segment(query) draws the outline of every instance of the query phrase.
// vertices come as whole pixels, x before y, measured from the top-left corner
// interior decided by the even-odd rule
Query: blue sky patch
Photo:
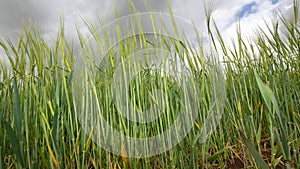
[[[258,4],[257,3],[253,1],[253,2],[250,3],[243,6],[240,11],[237,15],[238,17],[242,18],[248,15],[256,12],[256,10],[252,8],[254,7]],[[273,2],[274,1],[279,1],[277,0],[272,0],[272,4]]]
[[[271,0],[272,5],[273,4],[275,4],[279,1],[277,0]]]

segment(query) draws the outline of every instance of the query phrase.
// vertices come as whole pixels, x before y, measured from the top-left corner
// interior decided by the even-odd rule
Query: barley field
[[[284,16],[279,16],[279,20],[268,26],[268,30],[257,30],[256,36],[248,39],[244,39],[237,28],[237,38],[232,48],[225,43],[211,16],[207,15],[207,27],[211,42],[212,55],[222,56],[222,76],[224,80],[224,104],[222,108],[222,116],[214,131],[205,141],[201,142],[199,136],[203,127],[203,120],[208,114],[212,100],[211,89],[214,83],[209,75],[207,56],[211,54],[203,51],[203,47],[200,43],[194,50],[191,44],[158,37],[167,49],[168,45],[173,44],[175,53],[182,59],[188,54],[192,55],[184,62],[188,64],[188,71],[193,79],[193,84],[199,88],[200,96],[194,96],[192,101],[200,105],[196,111],[198,118],[195,122],[186,121],[192,128],[182,140],[169,150],[153,156],[132,158],[128,157],[129,152],[121,151],[121,155],[114,154],[100,147],[93,138],[93,132],[87,133],[80,119],[90,115],[78,113],[91,108],[96,103],[102,114],[113,126],[126,134],[138,137],[154,136],[170,127],[175,121],[180,109],[190,109],[180,99],[186,95],[179,92],[189,85],[178,85],[176,79],[168,73],[163,73],[146,69],[142,71],[131,81],[128,89],[131,102],[135,103],[134,109],[141,110],[147,110],[159,98],[165,98],[162,117],[158,120],[146,125],[138,124],[120,117],[118,113],[117,104],[114,100],[120,93],[114,94],[111,86],[115,63],[126,58],[133,48],[147,42],[147,37],[143,35],[137,39],[129,38],[116,49],[112,50],[105,60],[102,66],[91,67],[90,52],[85,43],[87,37],[79,31],[77,35],[82,49],[86,49],[86,54],[80,53],[89,67],[92,77],[79,79],[75,69],[78,62],[79,53],[75,51],[72,41],[66,40],[63,20],[56,39],[49,43],[42,37],[42,31],[34,25],[24,25],[23,33],[19,35],[17,44],[13,44],[9,38],[2,36],[0,40],[0,45],[5,52],[9,63],[0,62],[0,169],[13,168],[123,168],[240,168],[300,168],[300,38],[299,3],[294,1],[294,15],[291,19]],[[91,93],[78,93],[76,78],[86,84],[82,89]],[[153,96],[148,92],[158,88],[164,93]],[[86,21],[86,26],[92,32],[94,28],[94,23]],[[114,50],[118,50],[120,58],[113,58]],[[94,93],[97,97],[89,99]],[[114,143],[119,140],[109,140]]]

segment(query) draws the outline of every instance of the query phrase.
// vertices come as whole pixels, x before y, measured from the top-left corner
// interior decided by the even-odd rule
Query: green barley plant
[[[87,37],[78,30],[77,35],[83,52],[78,56],[71,42],[65,38],[64,22],[61,22],[60,30],[55,40],[50,43],[44,39],[40,30],[34,24],[26,25],[16,44],[12,43],[9,38],[3,36],[0,40],[0,46],[5,52],[8,63],[0,62],[0,168],[152,168],[300,168],[300,61],[299,2],[294,0],[294,16],[291,20],[281,14],[279,20],[265,30],[259,29],[256,36],[246,41],[237,29],[238,38],[234,41],[234,48],[229,48],[225,43],[209,12],[207,12],[207,26],[213,52],[205,54],[199,34],[196,48],[185,39],[181,41],[154,33],[156,38],[150,39],[141,27],[133,27],[141,34],[126,39],[111,48],[101,63],[93,64],[92,56],[96,54],[91,44],[85,43],[92,37]],[[142,138],[154,136],[168,129],[175,122],[180,111],[189,109],[188,101],[197,103],[197,119],[191,124],[192,128],[180,142],[169,150],[152,156],[131,158],[125,144],[120,147],[120,155],[112,153],[98,145],[95,133],[100,133],[103,129],[97,119],[85,118],[81,112],[96,112],[94,118],[100,112],[110,125],[127,135]],[[208,58],[212,58],[216,54],[225,59],[222,63],[223,70],[219,72],[225,79],[224,88],[226,95],[224,102],[224,112],[215,130],[203,142],[202,132],[205,128],[204,121],[211,110],[214,82],[210,70],[213,66]],[[132,76],[128,84],[127,93],[132,109],[140,113],[153,107],[153,112],[161,113],[160,117],[147,124],[140,124],[121,116],[118,107],[116,91],[121,90],[118,85],[111,85],[118,70],[118,65],[121,69],[140,70],[135,74],[126,74],[117,77],[125,81]],[[136,49],[157,48],[158,46],[166,51],[172,52],[179,58],[169,61],[169,65],[156,68],[143,68],[125,65],[129,57]],[[103,38],[98,30],[100,23],[84,20],[97,44],[98,53],[103,50],[103,46],[112,43],[107,36]],[[78,74],[75,69],[80,57],[84,59],[80,63],[90,66],[88,74],[81,79],[85,86],[83,92],[79,92],[74,79]],[[184,77],[173,76],[179,69],[166,69],[177,64],[184,63],[186,73],[193,79],[189,85],[179,83]],[[184,100],[187,95],[180,91],[187,90],[190,85],[194,100]],[[86,131],[86,123],[82,123],[82,119],[90,120],[94,127]],[[110,142],[118,142],[121,140],[106,140]]]

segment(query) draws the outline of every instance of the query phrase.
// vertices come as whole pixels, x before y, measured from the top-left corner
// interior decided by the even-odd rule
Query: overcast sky
[[[81,18],[84,17],[96,18],[97,15],[110,21],[115,19],[115,10],[117,10],[120,16],[129,15],[128,0],[0,0],[0,34],[5,34],[15,40],[18,34],[22,29],[21,21],[27,21],[30,19],[41,27],[44,32],[44,36],[48,39],[54,38],[58,30],[61,16],[64,16],[66,30],[69,37],[76,37],[75,28],[76,23],[81,29],[85,28]],[[286,15],[291,15],[293,10],[293,0],[216,0],[212,1],[206,0],[170,0],[174,15],[182,17],[190,21],[193,21],[200,30],[204,28],[205,20],[204,5],[211,4],[214,10],[213,16],[220,29],[223,36],[228,41],[233,37],[236,31],[236,25],[239,18],[243,36],[250,36],[257,27],[256,25],[263,26],[264,19],[268,20],[275,16],[274,14],[279,11]],[[168,8],[166,0],[148,0],[154,11],[167,12]],[[139,12],[146,12],[147,10],[144,4],[144,0],[133,0],[136,7]],[[0,48],[0,59],[3,58],[3,50]],[[208,36],[203,33],[202,37]]]

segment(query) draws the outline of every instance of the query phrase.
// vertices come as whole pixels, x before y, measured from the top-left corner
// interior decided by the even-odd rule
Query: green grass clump
[[[246,42],[239,33],[234,49],[229,49],[225,44],[217,28],[213,29],[208,15],[208,32],[213,45],[213,52],[225,58],[223,63],[225,80],[226,96],[223,115],[220,123],[210,137],[204,142],[199,142],[199,135],[201,131],[203,120],[210,108],[212,82],[207,73],[209,67],[200,42],[196,51],[187,43],[179,43],[171,39],[160,39],[160,44],[167,49],[169,45],[174,45],[176,54],[182,59],[187,54],[191,55],[187,61],[188,65],[187,69],[197,84],[201,95],[196,99],[200,107],[197,111],[199,118],[193,125],[191,132],[174,148],[162,154],[146,158],[128,158],[111,154],[97,146],[92,140],[92,133],[85,133],[82,125],[78,119],[78,111],[77,93],[73,79],[76,56],[71,42],[67,41],[64,35],[64,29],[62,25],[57,37],[52,44],[48,44],[43,37],[41,32],[33,26],[24,26],[24,33],[19,36],[18,44],[14,45],[9,39],[4,37],[0,41],[0,45],[6,53],[10,66],[1,63],[0,68],[0,168],[181,168],[230,168],[234,167],[247,168],[274,168],[278,167],[300,168],[300,43],[298,9],[299,3],[294,1],[294,19],[290,20],[282,16],[280,21],[270,26],[268,30],[258,30],[257,36]],[[120,117],[114,101],[111,84],[114,68],[119,60],[125,59],[140,43],[146,43],[147,36],[137,39],[128,39],[116,49],[111,50],[103,67],[93,67],[93,83],[85,89],[93,91],[95,87],[103,116],[117,128],[127,134],[142,137],[155,135],[168,128],[176,118],[176,113],[187,106],[180,101],[182,88],[172,76],[155,71],[145,70],[139,73],[131,82],[129,89],[130,100],[136,110],[146,110],[160,98],[164,98],[168,101],[162,111],[164,115],[156,121],[147,125],[140,125]],[[160,88],[164,93],[156,96],[150,92]],[[82,48],[85,47],[83,34],[78,33]],[[114,58],[113,53],[117,50],[122,58]],[[87,22],[88,27],[93,31],[93,25]],[[87,63],[93,60],[86,59]],[[211,32],[217,32],[216,36]],[[282,25],[279,30],[278,24]]]

